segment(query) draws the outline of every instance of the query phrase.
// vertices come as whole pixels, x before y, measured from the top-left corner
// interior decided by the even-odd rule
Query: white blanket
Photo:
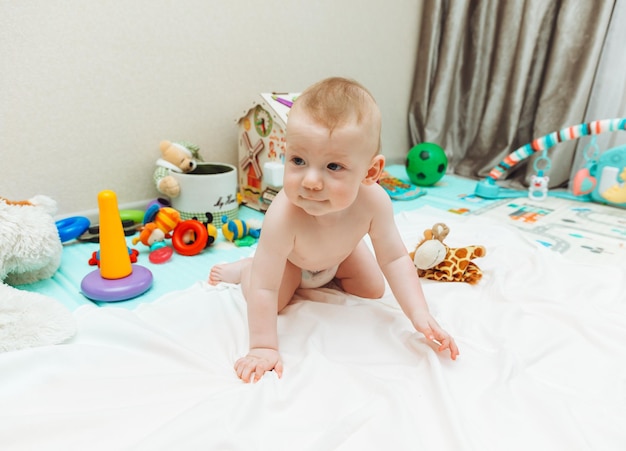
[[[246,304],[237,285],[213,287],[200,283],[133,310],[85,306],[74,312],[79,331],[69,343],[0,354],[0,447],[4,450],[418,450],[626,450],[626,263],[619,267],[579,264],[529,242],[518,231],[485,218],[461,217],[425,209],[396,217],[408,250],[418,242],[423,230],[442,220],[450,226],[449,246],[484,244],[488,255],[475,261],[485,272],[479,285],[422,281],[432,313],[457,340],[461,354],[456,362],[437,352],[412,327],[389,292],[382,300],[365,300],[331,289],[303,290],[279,318],[279,334],[285,370],[281,380],[271,372],[256,384],[242,384],[233,372],[233,362],[247,351]]]

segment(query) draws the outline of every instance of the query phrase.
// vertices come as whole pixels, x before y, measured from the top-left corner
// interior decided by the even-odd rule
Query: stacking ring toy
[[[81,281],[81,292],[88,298],[95,301],[111,302],[126,300],[141,295],[152,286],[153,276],[150,270],[140,265],[132,265],[117,204],[117,197],[113,191],[105,190],[98,193],[98,199],[100,222],[100,263],[98,269],[89,273]]]
[[[60,220],[55,223],[62,243],[77,238],[88,230],[90,223],[88,218],[81,216],[76,216]]]
[[[174,230],[174,233],[172,237],[172,244],[175,250],[180,254],[186,256],[192,256],[201,252],[206,246],[208,239],[208,233],[207,229],[203,224],[196,220],[190,219],[179,223]],[[186,234],[188,237],[188,232],[193,232],[194,240],[190,242],[185,241]]]

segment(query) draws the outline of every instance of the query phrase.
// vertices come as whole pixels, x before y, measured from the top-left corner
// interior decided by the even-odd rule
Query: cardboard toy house
[[[238,129],[238,137],[239,161],[238,165],[239,189],[242,198],[242,202],[254,209],[265,211],[282,186],[282,181],[284,164],[286,129],[287,120],[291,105],[298,94],[290,93],[261,93],[252,103],[251,107],[243,112],[243,116],[237,119]]]

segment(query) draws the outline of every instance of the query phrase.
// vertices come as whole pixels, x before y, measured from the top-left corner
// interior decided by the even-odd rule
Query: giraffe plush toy
[[[423,239],[410,254],[420,277],[438,281],[459,282],[466,282],[470,284],[475,284],[482,278],[482,271],[472,260],[478,257],[483,257],[486,253],[485,247],[481,245],[474,245],[457,248],[450,248],[443,242],[449,232],[449,228],[444,223],[437,223],[430,229],[425,230]]]

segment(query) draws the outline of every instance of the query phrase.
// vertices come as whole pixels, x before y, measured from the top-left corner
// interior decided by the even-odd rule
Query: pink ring
[[[159,264],[167,262],[171,257],[173,252],[171,247],[167,246],[162,246],[150,252],[149,257],[150,262],[155,264]]]
[[[201,252],[206,246],[208,239],[208,232],[205,225],[196,220],[190,219],[179,223],[174,230],[174,233],[172,237],[172,244],[175,250],[180,254],[186,256],[192,256]],[[195,236],[195,240],[189,244],[184,241],[185,234],[190,231],[194,232]]]

